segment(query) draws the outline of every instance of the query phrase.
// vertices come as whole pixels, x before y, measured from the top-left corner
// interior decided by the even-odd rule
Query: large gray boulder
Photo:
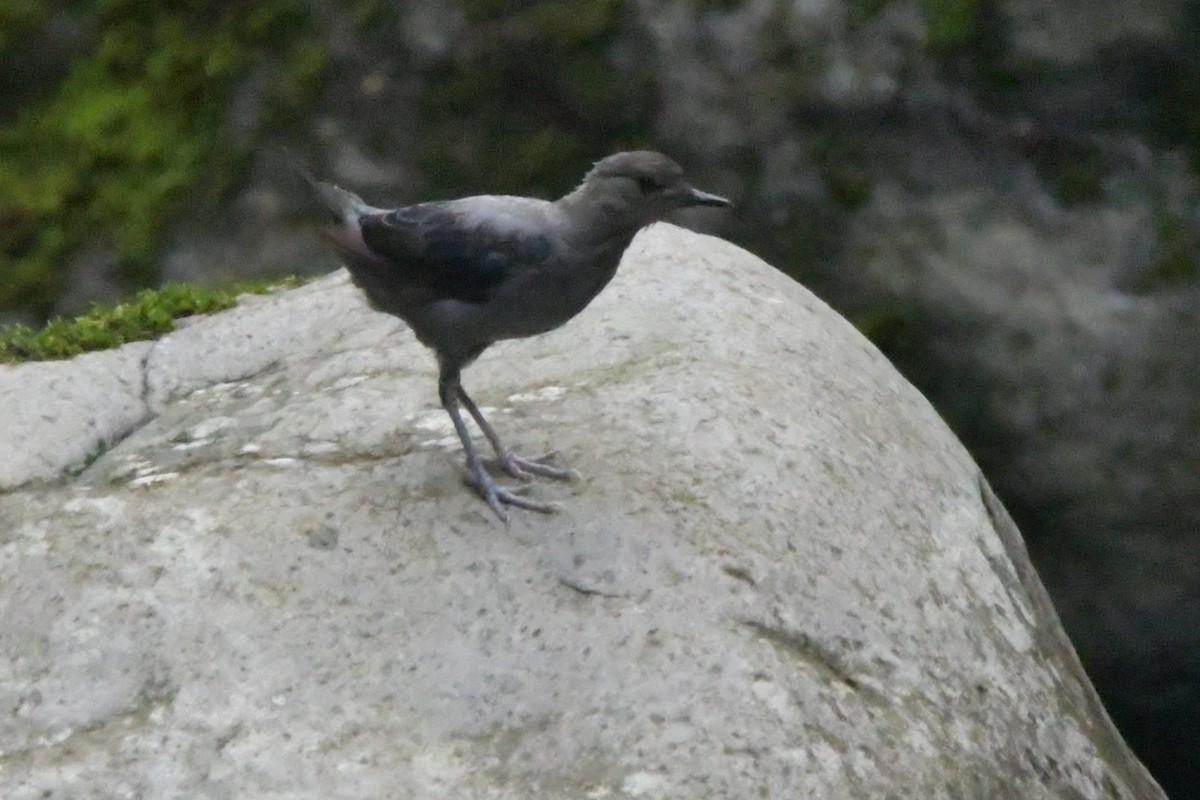
[[[547,337],[497,346],[466,374],[470,387],[514,446],[532,453],[555,447],[586,479],[574,487],[539,482],[531,490],[564,506],[552,517],[516,513],[507,530],[460,484],[458,445],[435,399],[433,361],[399,322],[370,312],[342,274],[248,304],[106,358],[137,374],[113,377],[93,399],[74,389],[93,379],[95,360],[0,368],[0,390],[15,409],[35,385],[37,409],[0,433],[5,460],[27,465],[0,497],[0,796],[17,800],[46,797],[345,798],[640,798],[853,797],[1162,798],[1162,794],[1110,725],[1029,563],[1018,533],[966,452],[927,403],[857,331],[804,289],[735,246],[660,224],[637,238],[615,283],[577,320]],[[75,476],[46,482],[48,463]]]

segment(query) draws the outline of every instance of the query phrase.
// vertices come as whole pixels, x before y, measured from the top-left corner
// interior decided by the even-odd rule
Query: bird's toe
[[[558,503],[538,501],[525,497],[530,487],[523,485],[510,488],[497,484],[484,470],[477,474],[469,473],[463,480],[477,491],[496,515],[505,525],[509,525],[509,518],[505,507],[510,506],[540,513],[554,513],[562,509]]]
[[[509,452],[494,460],[487,462],[488,468],[501,469],[513,477],[526,482],[531,480],[534,475],[547,478],[572,482],[578,481],[580,477],[579,473],[575,470],[554,465],[559,455],[556,451],[552,451],[536,459],[525,458]]]

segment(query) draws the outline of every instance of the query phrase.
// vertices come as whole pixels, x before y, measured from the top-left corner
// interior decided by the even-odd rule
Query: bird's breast
[[[573,257],[556,259],[524,274],[499,291],[486,313],[494,317],[504,334],[497,338],[518,338],[540,334],[561,326],[585,309],[607,285],[615,275],[625,247],[607,247],[590,251],[574,251]]]

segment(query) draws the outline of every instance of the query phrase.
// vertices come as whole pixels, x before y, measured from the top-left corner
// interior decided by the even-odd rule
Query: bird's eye
[[[635,179],[640,189],[643,194],[649,194],[660,191],[665,187],[662,183],[655,179],[647,176],[641,176]]]

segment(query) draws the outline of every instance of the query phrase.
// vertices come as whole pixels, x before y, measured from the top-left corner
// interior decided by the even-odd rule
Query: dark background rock
[[[183,21],[219,41],[222,30],[242,49],[192,105],[162,98],[160,113],[210,149],[184,166],[204,165],[160,205],[136,204],[128,217],[144,229],[147,209],[163,214],[157,248],[125,257],[113,235],[127,220],[63,215],[87,235],[50,284],[55,299],[7,311],[28,319],[157,279],[225,281],[235,276],[319,271],[333,265],[309,232],[292,165],[298,160],[382,203],[485,191],[555,195],[571,186],[591,161],[616,149],[647,144],[675,154],[703,186],[737,199],[738,210],[721,233],[789,271],[857,322],[931,399],[972,450],[1016,516],[1085,664],[1130,742],[1174,798],[1200,797],[1200,566],[1200,349],[1196,335],[1200,288],[1200,132],[1200,5],[1191,0],[1137,4],[998,1],[787,3],[778,0],[503,4],[486,2],[308,4],[275,0],[259,11],[270,38],[245,25],[247,14],[200,5]],[[0,51],[8,87],[0,117],[9,124],[54,98],[79,54],[94,53],[103,31],[131,23],[132,7],[116,3],[103,15],[85,6],[49,4],[43,17],[16,20]],[[5,252],[19,255],[50,218],[31,214],[0,169]],[[83,192],[143,179],[147,168],[117,170],[129,147],[79,164],[101,176],[81,183]],[[170,8],[136,24],[157,32]],[[133,70],[121,86],[142,84]]]

